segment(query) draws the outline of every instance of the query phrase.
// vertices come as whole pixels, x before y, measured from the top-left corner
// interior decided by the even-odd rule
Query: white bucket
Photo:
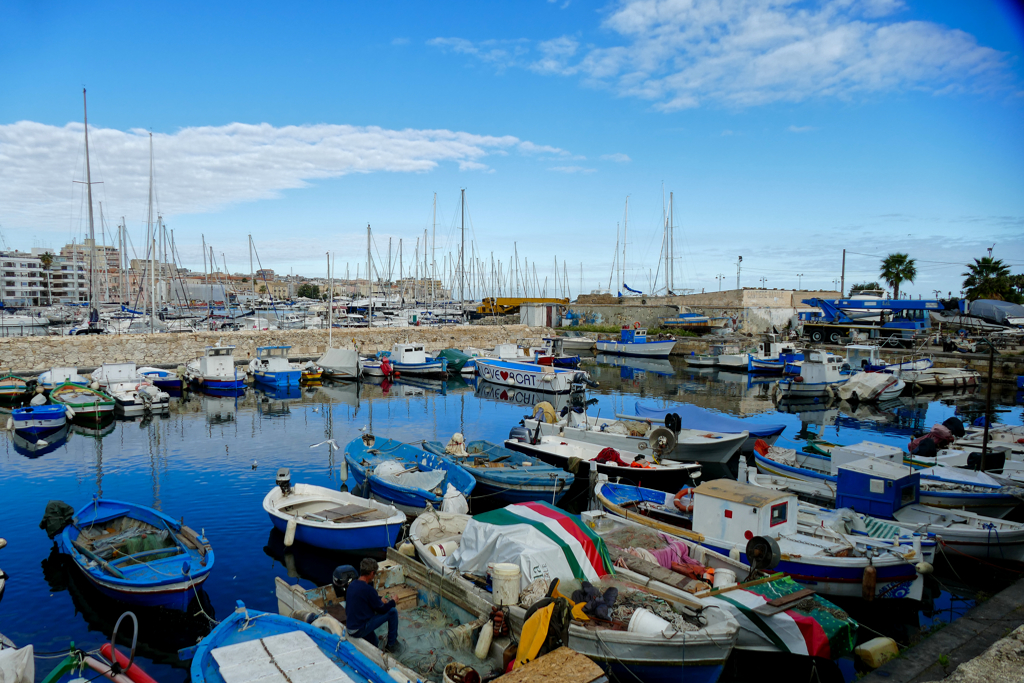
[[[720,568],[715,570],[714,576],[713,587],[718,588],[731,586],[736,584],[736,575],[734,571],[728,569]]]
[[[497,563],[493,566],[492,577],[492,592],[494,604],[498,606],[510,606],[518,604],[520,589],[520,566],[509,563]]]
[[[449,556],[457,550],[459,546],[458,541],[446,541],[441,543],[435,544],[430,546],[429,549],[432,554],[437,557],[445,557]]]
[[[628,631],[634,633],[650,635],[656,635],[665,632],[672,624],[648,610],[643,608],[635,610],[628,624]]]

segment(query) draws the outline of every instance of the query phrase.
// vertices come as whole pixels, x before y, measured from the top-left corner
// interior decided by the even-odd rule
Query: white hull
[[[617,341],[596,341],[596,351],[603,353],[643,357],[668,358],[676,342],[672,340],[668,341],[647,342],[638,344],[630,344]]]

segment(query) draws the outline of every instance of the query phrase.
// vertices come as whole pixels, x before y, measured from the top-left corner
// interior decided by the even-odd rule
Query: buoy
[[[493,621],[489,620],[482,628],[474,653],[477,658],[484,661],[488,655],[493,637]]]
[[[856,656],[870,668],[876,669],[892,659],[896,658],[899,654],[898,646],[893,639],[886,637],[876,637],[856,647],[854,651]]]
[[[6,424],[6,427],[9,431],[14,429],[14,422],[12,417],[10,418],[9,418]]]
[[[920,574],[925,575],[931,574],[934,570],[933,565],[925,561],[923,561],[916,564],[915,567],[916,571]]]
[[[288,520],[284,540],[284,545],[287,547],[291,547],[294,543],[297,526],[297,521],[294,517]]]
[[[873,565],[869,565],[863,572],[862,583],[862,598],[867,601],[873,601],[876,590],[877,570]]]
[[[399,547],[398,552],[401,554],[410,557],[415,557],[415,546],[409,542],[405,542]]]

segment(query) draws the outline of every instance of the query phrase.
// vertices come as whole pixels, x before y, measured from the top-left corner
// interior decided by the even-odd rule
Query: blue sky
[[[135,244],[144,242],[149,130],[154,134],[158,203],[186,265],[201,268],[201,234],[234,271],[248,270],[247,233],[252,233],[264,266],[311,275],[324,273],[324,252],[334,251],[339,268],[365,263],[365,225],[371,223],[380,253],[403,238],[407,259],[430,222],[433,193],[438,192],[438,259],[453,246],[459,190],[466,187],[472,229],[466,231],[480,255],[507,263],[514,248],[550,278],[554,257],[567,261],[572,294],[577,294],[582,263],[585,291],[608,285],[618,224],[631,198],[625,281],[648,291],[661,246],[662,187],[675,193],[676,289],[735,286],[736,255],[744,255],[744,286],[830,288],[847,248],[847,282],[874,279],[879,255],[900,249],[919,259],[919,280],[903,289],[915,295],[960,290],[960,264],[995,244],[994,255],[1024,267],[1024,15],[1014,2],[904,2],[889,0],[812,2],[624,0],[606,3],[562,2],[329,4],[179,3],[170,6],[10,2],[0,5],[0,230],[10,247],[55,246],[82,237],[85,226],[82,193],[81,87],[89,90],[92,172],[109,226],[124,216]]]

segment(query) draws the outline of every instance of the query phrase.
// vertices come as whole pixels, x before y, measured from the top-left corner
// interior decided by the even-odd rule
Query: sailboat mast
[[[149,238],[149,243],[147,247],[150,251],[150,333],[155,333],[155,321],[156,317],[155,310],[156,306],[155,291],[155,254],[156,244],[155,235],[152,218],[153,208],[153,170],[154,172],[152,133],[149,136],[150,158],[149,181],[149,191],[147,221],[147,234]]]
[[[674,291],[675,287],[674,282],[674,217],[673,213],[674,207],[673,193],[670,192],[669,199],[669,239],[668,243],[669,261],[668,281],[670,290]]]
[[[465,295],[464,287],[465,273],[464,246],[465,248],[465,189],[461,189],[461,229],[460,266],[460,317],[464,317]]]
[[[371,274],[372,270],[371,265],[371,227],[368,222],[367,231],[367,274],[369,298],[369,312],[368,327],[372,327],[373,309],[373,288]]]
[[[333,329],[332,320],[333,298],[333,289],[330,256],[330,252],[326,252],[327,258],[328,288],[328,317],[329,339],[328,350],[332,349],[332,335]]]
[[[87,117],[86,89],[83,87],[83,112],[85,143],[86,173],[86,179],[88,202],[89,234],[90,240],[89,281],[90,320],[98,315],[96,306],[95,279],[94,273],[95,267],[95,241],[93,209],[91,187],[91,172],[89,158],[88,128]]]
[[[253,263],[252,246],[252,241],[251,234],[249,234],[248,239],[249,245],[250,267],[250,277],[252,285],[252,294],[254,301],[254,308],[255,306],[256,291],[255,280]]]
[[[436,267],[436,212],[437,194],[435,191],[433,202],[433,209],[431,247],[431,263],[432,267],[431,272],[431,308],[433,309],[434,305],[435,295]]]
[[[627,196],[626,200],[624,221],[623,230],[622,258],[621,269],[621,276],[620,283],[624,286],[624,281],[626,266],[626,251],[628,223],[628,201],[629,197]]]

